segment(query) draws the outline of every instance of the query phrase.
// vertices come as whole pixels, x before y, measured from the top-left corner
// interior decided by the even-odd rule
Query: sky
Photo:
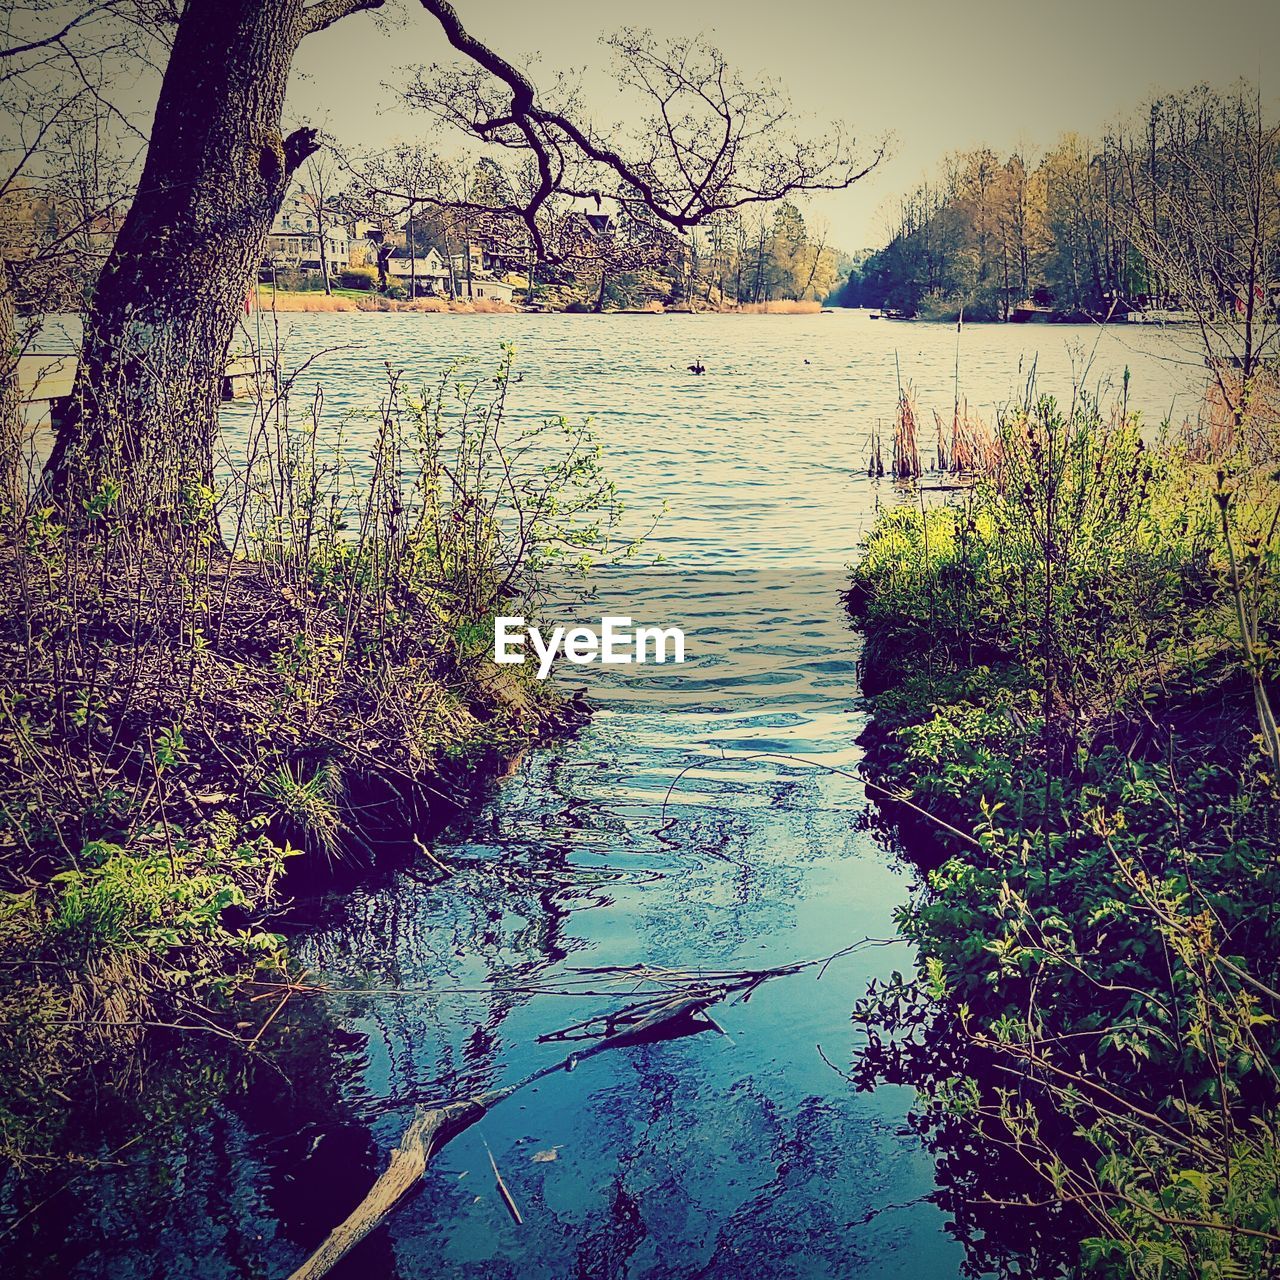
[[[585,103],[601,122],[628,118],[627,105],[610,79],[600,37],[623,26],[647,27],[660,37],[707,36],[746,77],[771,77],[787,88],[797,114],[813,128],[841,119],[860,140],[892,134],[892,156],[854,188],[809,199],[805,213],[830,223],[832,243],[850,251],[885,243],[891,202],[933,173],[947,152],[989,145],[1002,155],[1017,147],[1032,157],[1069,130],[1092,136],[1119,119],[1129,119],[1149,95],[1205,82],[1224,87],[1243,77],[1259,85],[1273,113],[1280,102],[1280,0],[1069,0],[1051,4],[1038,0],[845,0],[647,0],[643,5],[603,0],[454,0],[466,28],[537,78],[550,70],[582,70]],[[308,39],[295,66],[288,108],[294,121],[317,124],[347,145],[369,148],[432,137],[433,122],[398,107],[392,85],[410,65],[452,60],[452,53],[433,20],[411,0],[392,1],[391,18],[360,14]],[[437,134],[439,148],[447,153],[462,145]]]

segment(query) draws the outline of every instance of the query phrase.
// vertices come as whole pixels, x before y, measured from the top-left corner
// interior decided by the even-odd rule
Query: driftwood
[[[419,1107],[396,1148],[392,1152],[388,1166],[361,1202],[339,1226],[333,1229],[319,1247],[292,1275],[291,1280],[314,1280],[325,1275],[347,1252],[368,1235],[417,1183],[434,1152],[483,1116],[499,1095],[489,1093],[430,1110]]]
[[[485,1115],[496,1104],[524,1088],[561,1070],[571,1070],[581,1061],[608,1050],[645,1041],[685,1022],[733,990],[723,986],[701,990],[694,994],[643,1002],[635,1018],[616,1017],[620,1029],[555,1063],[542,1068],[511,1085],[432,1108],[416,1107],[413,1119],[392,1154],[388,1166],[353,1212],[329,1234],[316,1251],[291,1275],[290,1280],[319,1280],[352,1248],[374,1230],[416,1184],[435,1153]],[[510,1212],[519,1223],[519,1215],[494,1163],[494,1171]]]
[[[705,1011],[732,994],[745,1003],[759,986],[770,979],[817,968],[819,979],[833,961],[867,947],[886,945],[894,940],[867,937],[825,957],[763,969],[727,970],[684,970],[641,965],[572,969],[570,978],[558,989],[564,994],[597,995],[615,985],[651,987],[650,994],[608,1014],[599,1015],[538,1038],[541,1043],[583,1041],[585,1046],[505,1087],[433,1105],[419,1105],[384,1171],[355,1210],[331,1231],[319,1248],[291,1275],[290,1280],[319,1280],[355,1245],[377,1227],[415,1185],[436,1152],[483,1117],[497,1103],[559,1071],[570,1071],[588,1058],[607,1051],[708,1030],[724,1033]],[[520,1222],[518,1210],[493,1161],[496,1183],[515,1221]],[[337,994],[332,988],[295,984],[287,986],[290,991]],[[533,984],[523,989],[531,993],[550,989]]]

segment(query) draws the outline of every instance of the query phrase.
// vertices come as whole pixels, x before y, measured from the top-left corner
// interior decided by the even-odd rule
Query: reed
[[[918,442],[918,426],[914,390],[908,382],[900,389],[894,429],[892,474],[897,479],[913,479],[919,477],[923,471]]]
[[[945,421],[937,411],[933,411],[937,435],[937,468],[940,473],[976,477],[993,476],[999,469],[1001,453],[1000,440],[984,419],[968,410],[967,401],[956,405],[949,423]]]
[[[815,314],[821,311],[821,304],[814,300],[799,300],[777,299],[762,302],[744,303],[730,309],[742,314]]]
[[[1216,464],[1232,459],[1265,461],[1276,457],[1280,429],[1280,378],[1273,369],[1263,369],[1253,375],[1247,388],[1237,373],[1219,369],[1207,387],[1195,419],[1185,418],[1175,434],[1189,462]]]
[[[431,297],[396,299],[370,293],[357,297],[326,295],[318,291],[293,292],[284,290],[264,290],[258,299],[262,310],[283,313],[339,313],[404,311],[422,313],[449,313],[482,314],[515,312],[517,308],[498,299],[478,298],[468,300]]]

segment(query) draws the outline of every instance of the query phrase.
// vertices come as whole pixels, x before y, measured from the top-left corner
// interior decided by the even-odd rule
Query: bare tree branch
[[[112,7],[108,4],[101,4],[75,16],[57,31],[46,36],[32,40],[22,44],[0,49],[0,59],[15,57],[60,44],[72,30],[83,23],[92,20]]]
[[[357,12],[374,10],[382,7],[386,0],[318,0],[304,9],[302,17],[304,37],[322,30],[340,20]]]
[[[535,161],[538,180],[520,211],[541,251],[543,236],[537,216],[553,193],[597,198],[607,183],[615,200],[638,205],[676,231],[686,231],[715,214],[755,204],[770,204],[796,192],[845,189],[870,172],[886,154],[885,141],[876,143],[865,160],[856,159],[841,129],[813,142],[788,135],[791,107],[773,85],[747,85],[731,72],[719,51],[699,40],[661,45],[648,32],[625,31],[608,42],[619,62],[621,83],[649,102],[653,113],[631,154],[576,120],[571,107],[547,105],[524,72],[467,32],[449,0],[419,0],[440,24],[451,45],[474,65],[472,69],[434,68],[418,77],[405,96],[412,103],[490,145],[529,152]]]

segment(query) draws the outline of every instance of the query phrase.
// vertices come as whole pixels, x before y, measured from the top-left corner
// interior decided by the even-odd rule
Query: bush
[[[353,290],[368,291],[375,291],[378,286],[378,273],[375,268],[365,267],[349,267],[341,270],[338,274],[338,282],[341,287]]]
[[[854,1014],[867,1039],[861,1078],[928,1084],[923,1119],[950,1157],[938,1169],[955,1180],[951,1207],[987,1269],[1024,1248],[1034,1204],[1057,1210],[1045,1235],[1076,1238],[1085,1268],[1104,1275],[1180,1277],[1271,1275],[1280,1262],[1277,1130],[1280,975],[1280,790],[1269,690],[1278,606],[1280,492],[1275,425],[1209,460],[1170,433],[1149,447],[1136,422],[1080,401],[1067,413],[1043,398],[1001,423],[998,464],[955,503],[931,509],[896,505],[879,515],[854,574],[850,603],[863,622],[877,701],[868,757],[881,783],[929,817],[943,861],[897,921],[919,956],[916,980],[874,984]],[[982,1205],[1000,1206],[1001,1223],[983,1215]]]

